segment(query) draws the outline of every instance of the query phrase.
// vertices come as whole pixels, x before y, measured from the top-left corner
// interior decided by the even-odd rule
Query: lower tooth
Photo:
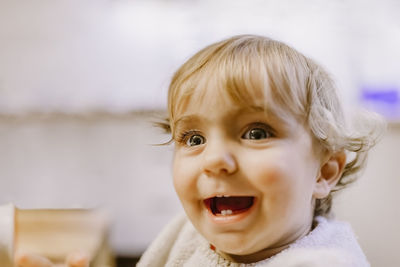
[[[230,215],[233,213],[232,210],[222,210],[221,213],[223,216]]]

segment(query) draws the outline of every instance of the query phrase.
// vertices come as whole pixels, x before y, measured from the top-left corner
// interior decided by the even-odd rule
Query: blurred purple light
[[[370,87],[365,87],[361,89],[361,96],[362,100],[369,101],[385,102],[386,103],[390,105],[396,104],[400,102],[399,91],[400,90],[394,87],[386,87],[381,88],[377,87],[374,88]]]
[[[374,87],[370,86],[361,87],[360,99],[364,107],[379,113],[389,120],[393,121],[398,121],[400,118],[400,88],[393,86],[378,86]]]

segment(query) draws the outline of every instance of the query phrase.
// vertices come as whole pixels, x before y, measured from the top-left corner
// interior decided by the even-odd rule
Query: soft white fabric
[[[322,217],[317,217],[318,224],[316,228],[306,236],[300,239],[278,254],[268,259],[256,263],[248,264],[233,263],[223,258],[210,248],[209,244],[194,228],[185,216],[179,216],[166,227],[143,255],[137,266],[141,267],[178,266],[236,266],[291,267],[366,267],[370,266],[366,258],[358,244],[349,223],[328,220]]]

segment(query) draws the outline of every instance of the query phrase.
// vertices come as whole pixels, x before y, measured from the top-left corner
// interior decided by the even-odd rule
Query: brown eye
[[[245,139],[258,140],[268,138],[272,136],[272,134],[266,130],[262,128],[251,128],[242,135],[242,138]]]
[[[199,135],[195,134],[197,135],[194,135],[190,136],[186,143],[189,146],[197,146],[205,143],[205,138],[203,136]]]

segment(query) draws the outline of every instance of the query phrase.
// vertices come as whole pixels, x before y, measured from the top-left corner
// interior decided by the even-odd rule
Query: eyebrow
[[[203,120],[200,115],[191,114],[190,115],[186,115],[181,117],[174,122],[175,128],[174,126],[175,129],[179,128],[181,124],[188,124],[198,122]],[[271,110],[267,110],[263,107],[257,106],[249,106],[241,108],[240,108],[235,111],[231,114],[228,116],[232,116],[234,117],[246,112],[264,112],[267,114],[275,114],[270,111]]]
[[[272,114],[270,110],[271,109],[266,108],[266,107],[251,105],[252,106],[248,106],[238,109],[239,110],[235,113],[249,112],[265,112],[267,114]]]
[[[180,127],[180,125],[182,125],[196,122],[201,121],[200,117],[197,115],[185,115],[187,116],[183,116],[176,120],[173,124],[175,125],[174,130],[175,133],[176,129],[179,129]]]

